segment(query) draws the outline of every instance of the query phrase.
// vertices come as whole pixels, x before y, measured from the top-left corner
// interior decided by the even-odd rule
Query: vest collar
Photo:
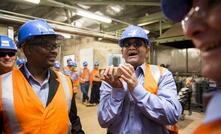
[[[46,106],[49,104],[55,95],[57,91],[59,84],[58,79],[57,81],[57,76],[54,71],[50,69],[49,72],[50,72],[49,83],[49,91],[48,98]],[[22,72],[22,73],[24,77],[25,77],[28,82],[29,82],[28,79],[27,75],[25,75],[25,69],[23,64],[22,68],[21,66],[19,70]]]

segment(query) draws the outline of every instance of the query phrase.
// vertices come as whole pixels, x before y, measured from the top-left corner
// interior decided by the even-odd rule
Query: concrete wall
[[[0,34],[3,35],[8,35],[8,26],[3,24],[0,24]]]
[[[95,38],[89,37],[80,37],[73,39],[71,39],[67,40],[62,43],[62,52],[60,58],[59,58],[62,64],[63,63],[62,58],[63,56],[70,55],[74,54],[75,56],[76,61],[80,67],[83,66],[79,63],[82,63],[81,58],[82,60],[81,56],[83,56],[91,60],[91,59],[94,61],[89,61],[89,67],[92,68],[95,61],[99,61],[101,69],[102,68],[108,65],[108,55],[115,54],[121,54],[121,50],[117,43],[104,40],[100,41],[96,40]],[[80,52],[86,49],[90,49],[93,51],[93,55],[80,55]]]

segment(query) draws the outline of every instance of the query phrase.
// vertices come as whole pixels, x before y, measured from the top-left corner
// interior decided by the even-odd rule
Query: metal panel
[[[188,49],[188,58],[186,61],[187,56],[186,53],[186,49],[178,49],[170,47],[163,46],[159,46],[157,50],[157,63],[158,65],[161,64],[169,65],[169,69],[173,72],[185,72],[188,70],[189,73],[190,72],[200,72],[201,64],[202,64],[200,56],[200,54],[199,50],[195,49]],[[188,69],[187,68],[187,61],[188,63]]]
[[[185,49],[177,49],[168,47],[165,47],[158,49],[157,56],[158,54],[157,58],[158,64],[162,64],[169,65],[169,69],[175,72],[185,72],[186,70],[186,56]]]
[[[202,60],[200,55],[201,55],[200,51],[199,50],[194,48],[190,48],[189,50],[188,48],[188,68],[189,72],[200,72],[201,70],[202,64]]]

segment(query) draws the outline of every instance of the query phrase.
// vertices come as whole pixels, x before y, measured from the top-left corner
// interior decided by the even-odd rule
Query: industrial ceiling
[[[31,19],[38,18],[43,18],[47,20],[57,31],[62,32],[73,34],[107,38],[108,39],[117,39],[119,36],[123,28],[130,24],[134,24],[142,27],[150,31],[150,37],[158,38],[162,33],[173,25],[173,24],[164,17],[161,11],[160,6],[160,0],[41,0],[39,4],[32,3],[27,0],[1,0],[0,5],[0,20],[2,23],[13,24],[16,28],[24,22]],[[96,20],[92,17],[92,19],[86,17],[82,17],[79,11],[89,12],[93,15],[104,16],[109,19],[111,19],[111,22],[104,22]],[[31,1],[35,1],[33,0],[28,0]]]

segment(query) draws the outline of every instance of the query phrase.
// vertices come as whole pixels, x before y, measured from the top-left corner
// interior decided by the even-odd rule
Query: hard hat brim
[[[34,37],[48,36],[53,36],[58,40],[63,40],[64,38],[65,37],[59,34],[45,34],[43,35],[36,35],[30,36],[24,40],[18,42],[17,45],[18,48],[22,48],[20,47],[27,41],[33,38]]]
[[[123,42],[125,39],[136,38],[143,39],[144,41],[147,45],[147,46],[151,46],[151,42],[148,40],[144,38],[138,37],[126,37],[128,38],[124,38],[120,39],[118,43],[121,48],[123,47]]]
[[[0,48],[0,50],[8,50],[17,52],[17,49],[15,48],[2,48],[4,47]]]

